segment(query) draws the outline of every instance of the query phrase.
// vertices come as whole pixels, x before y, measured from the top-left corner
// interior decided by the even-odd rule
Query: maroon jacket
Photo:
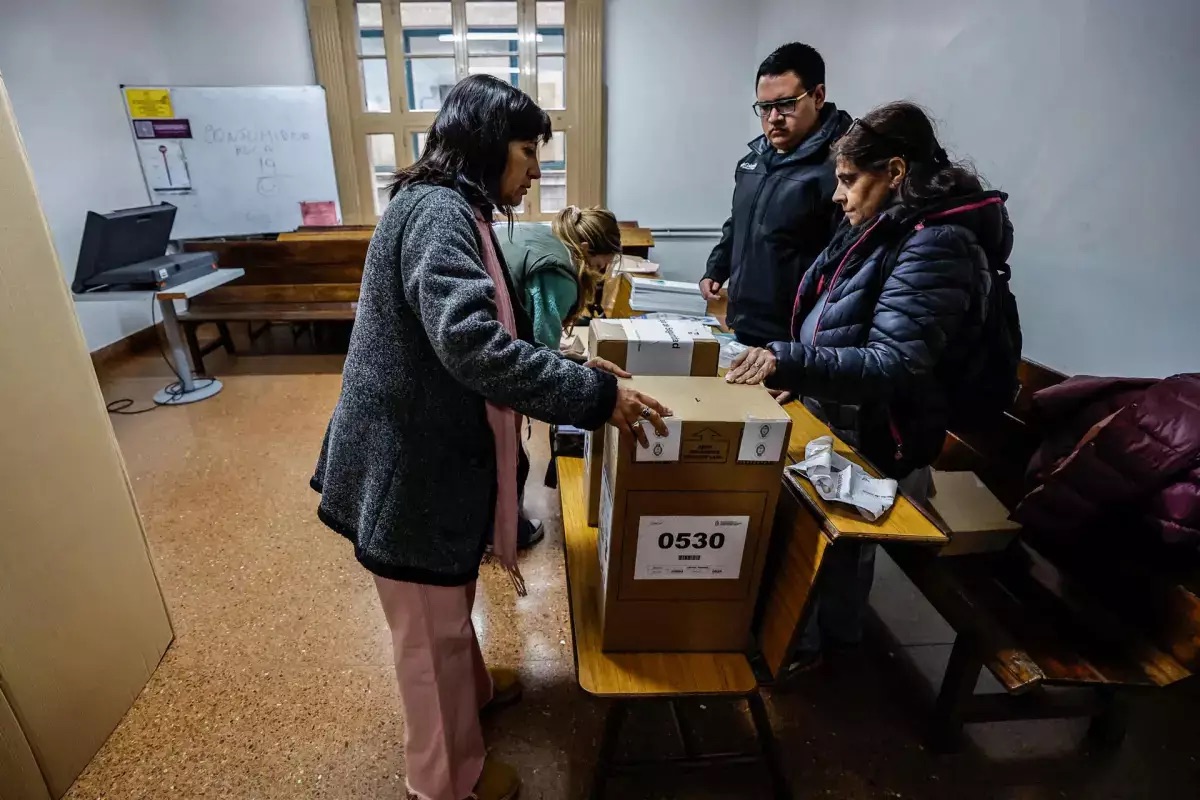
[[[1116,521],[1142,523],[1168,543],[1200,544],[1200,372],[1163,379],[1139,379],[1076,377],[1033,395],[1034,411],[1047,434],[1029,469],[1029,477],[1038,485],[1015,510],[1012,518],[1029,528],[1060,533],[1082,533],[1087,526]]]

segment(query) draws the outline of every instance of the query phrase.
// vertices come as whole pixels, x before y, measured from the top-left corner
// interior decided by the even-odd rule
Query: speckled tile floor
[[[378,800],[403,797],[402,729],[385,626],[370,579],[356,563],[346,542],[320,526],[307,482],[339,384],[338,356],[273,355],[209,358],[227,386],[221,396],[201,404],[114,419],[178,637],[128,715],[67,796],[72,800],[190,798]],[[939,676],[949,652],[947,628],[886,558],[881,558],[873,601],[880,614],[865,652],[768,699],[796,797],[877,798],[1194,798],[1200,795],[1200,686],[1185,685],[1140,699],[1126,744],[1115,754],[1094,754],[1082,742],[1082,724],[1051,721],[974,727],[969,746],[954,757],[932,756],[921,747],[920,733],[927,697],[912,688]],[[527,504],[548,522],[547,540],[526,555],[523,569],[534,591],[519,601],[497,574],[485,570],[476,617],[488,660],[520,669],[529,688],[524,702],[493,721],[487,735],[494,751],[520,768],[527,800],[583,798],[602,728],[603,708],[575,686],[555,493],[540,488],[545,432],[535,428],[531,446],[536,459]],[[751,768],[612,782],[610,797],[626,800],[743,800],[767,796],[762,773]],[[147,398],[166,381],[166,369],[156,356],[141,358],[105,374],[105,396]],[[686,709],[705,741],[749,740],[749,726],[741,713],[710,703]],[[635,715],[627,749],[667,752],[674,746],[667,716],[654,706]]]

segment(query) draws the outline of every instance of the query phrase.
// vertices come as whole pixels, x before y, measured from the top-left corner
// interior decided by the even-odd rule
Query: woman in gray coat
[[[397,173],[391,200],[370,243],[340,397],[329,425],[312,484],[321,494],[319,519],[353,543],[356,557],[374,576],[392,635],[405,720],[408,790],[421,800],[508,799],[516,796],[520,784],[513,769],[486,757],[478,714],[520,698],[520,685],[514,673],[485,669],[470,615],[476,578],[489,531],[494,531],[494,553],[524,591],[516,566],[516,468],[520,415],[595,430],[610,422],[645,443],[649,426],[665,436],[664,409],[657,402],[617,383],[618,369],[602,361],[582,367],[533,342],[532,325],[513,292],[491,228],[493,211],[509,216],[539,174],[538,149],[551,135],[550,119],[526,94],[488,75],[463,80],[448,95],[431,128],[425,150],[414,165]]]

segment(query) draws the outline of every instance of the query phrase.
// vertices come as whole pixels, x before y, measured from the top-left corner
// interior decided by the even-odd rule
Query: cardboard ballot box
[[[698,322],[679,320],[643,320],[623,319],[610,321],[594,320],[589,326],[589,356],[607,359],[630,372],[635,376],[672,375],[716,376],[719,353],[719,343],[708,327]],[[597,526],[601,472],[600,456],[603,445],[603,430],[589,435],[585,444],[585,498],[588,525]]]
[[[651,448],[639,448],[632,436],[607,427],[604,447],[598,545],[601,579],[602,648],[607,651],[738,651],[746,649],[787,452],[791,420],[762,386],[732,386],[720,378],[646,377],[631,379],[629,385],[665,403],[676,415],[667,421],[672,433],[664,439],[651,435]]]

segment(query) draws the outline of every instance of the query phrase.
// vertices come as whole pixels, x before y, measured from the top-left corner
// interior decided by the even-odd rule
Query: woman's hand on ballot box
[[[619,378],[631,378],[632,374],[624,370],[612,362],[602,358],[594,357],[585,362],[584,366],[596,369],[613,375]]]
[[[611,416],[609,422],[619,429],[631,433],[643,448],[649,447],[649,439],[643,428],[647,422],[655,429],[657,435],[663,437],[668,436],[668,429],[661,418],[671,416],[672,412],[656,400],[635,390],[619,385],[617,401]],[[601,358],[593,358],[586,362],[585,366],[609,373],[619,378],[629,378],[633,376],[612,362]]]
[[[726,381],[729,383],[754,385],[762,383],[775,373],[777,360],[773,352],[767,348],[755,348],[746,349],[736,357],[726,375]]]
[[[664,437],[670,433],[662,418],[672,416],[672,411],[651,397],[626,386],[618,386],[617,402],[608,422],[620,430],[631,433],[643,448],[649,448],[649,438],[646,431],[647,424],[653,428],[657,436]]]

